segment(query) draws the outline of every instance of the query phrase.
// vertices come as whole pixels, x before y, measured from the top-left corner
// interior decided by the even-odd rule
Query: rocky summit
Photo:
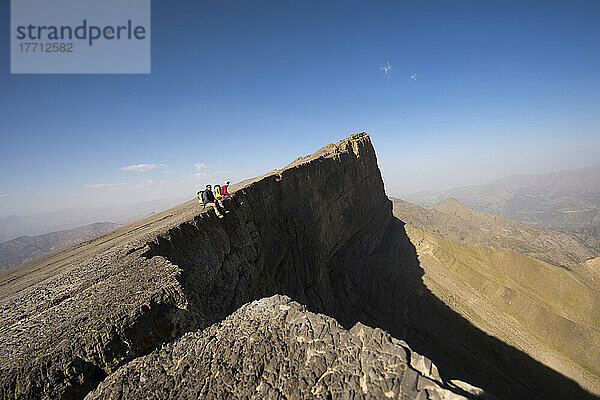
[[[450,399],[454,398],[553,399],[585,399],[594,397],[574,382],[512,346],[482,331],[447,305],[425,286],[417,252],[401,221],[393,216],[369,136],[362,132],[299,159],[284,168],[235,186],[232,197],[224,200],[220,217],[212,208],[204,209],[194,200],[144,220],[0,273],[0,399],[162,398],[365,398]]]

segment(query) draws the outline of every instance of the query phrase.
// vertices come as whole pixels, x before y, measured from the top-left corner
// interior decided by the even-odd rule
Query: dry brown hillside
[[[22,263],[40,256],[53,250],[72,245],[117,228],[122,225],[108,222],[100,222],[72,229],[32,236],[23,236],[0,244],[0,270],[8,268]]]
[[[552,229],[600,237],[600,164],[580,169],[566,170],[540,175],[513,175],[486,184],[460,187],[438,192],[421,192],[404,195],[403,198],[413,203],[426,206],[437,204],[447,198],[455,198],[462,203],[485,212]]]
[[[581,263],[569,264],[569,269],[575,272],[579,276],[583,277],[586,282],[590,282],[593,287],[600,290],[600,256],[595,258],[589,259]]]
[[[467,245],[439,237],[407,224],[407,233],[416,248],[420,264],[424,271],[423,282],[434,294],[480,329],[528,353],[541,362],[574,379],[597,394],[600,390],[600,291],[577,277],[570,271],[509,250]]]
[[[574,378],[593,391],[600,391],[600,351],[599,276],[600,258],[590,258],[600,253],[594,238],[537,227],[475,210],[450,198],[437,205],[428,207],[414,205],[399,199],[393,199],[393,214],[408,224],[406,230],[417,250],[420,264],[424,271],[423,281],[436,296],[481,329],[525,351],[540,361]]]
[[[568,233],[526,224],[499,216],[488,214],[471,208],[458,202],[454,199],[448,199],[435,206],[418,206],[399,199],[392,198],[394,215],[406,222],[418,228],[434,234],[460,243],[508,249],[557,265],[565,265],[582,262],[588,259],[600,255],[600,239],[580,234]]]

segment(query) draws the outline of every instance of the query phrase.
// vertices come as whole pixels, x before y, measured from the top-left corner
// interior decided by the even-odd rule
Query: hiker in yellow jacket
[[[216,198],[219,199],[223,197],[222,193],[222,189],[220,185],[215,185],[214,188],[214,193]]]

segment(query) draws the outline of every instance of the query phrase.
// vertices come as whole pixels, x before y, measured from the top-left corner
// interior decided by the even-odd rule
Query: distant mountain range
[[[442,191],[423,191],[402,196],[404,200],[417,204],[429,206],[437,204],[448,198],[454,198],[464,204],[484,212],[558,230],[600,236],[600,165],[581,169],[569,170],[540,175],[514,175],[486,184],[460,187]]]
[[[35,236],[23,236],[0,244],[0,270],[21,264],[26,261],[40,256],[54,250],[80,242],[117,228],[122,225],[108,222],[100,222],[68,230],[64,230]]]
[[[40,235],[46,233],[72,229],[98,222],[111,221],[121,224],[127,224],[144,218],[161,211],[168,209],[190,198],[176,198],[121,205],[115,205],[96,207],[89,207],[68,209],[45,213],[21,216],[0,217],[0,243],[26,235]]]

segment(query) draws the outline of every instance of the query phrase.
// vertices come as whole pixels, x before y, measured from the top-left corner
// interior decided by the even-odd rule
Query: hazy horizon
[[[0,80],[3,117],[0,121],[0,217],[43,213],[72,208],[132,203],[190,196],[205,184],[240,180],[262,174],[356,132],[368,131],[374,143],[389,196],[484,183],[515,174],[539,174],[596,165],[600,143],[600,27],[594,17],[600,10],[599,2],[578,1],[567,4],[535,1],[510,4],[465,1],[421,3],[395,2],[372,4],[327,2],[255,4],[179,2],[177,7],[158,1],[152,2],[152,73],[148,75],[10,75],[8,41],[1,42]],[[0,5],[0,15],[9,20],[9,2]]]
[[[39,215],[44,215],[70,211],[94,209],[101,209],[111,207],[121,207],[134,206],[147,203],[166,202],[178,200],[182,202],[195,199],[195,193],[188,193],[182,196],[160,197],[151,200],[133,201],[121,202],[123,203],[109,202],[105,204],[86,205],[74,207],[68,207],[45,211],[41,211],[28,214],[22,214],[0,215],[0,219],[5,219],[13,217],[29,217]],[[600,167],[600,163],[576,168],[571,168],[556,170],[551,170],[539,173],[531,173],[523,172],[500,176],[495,178],[479,182],[472,182],[467,184],[435,187],[403,193],[391,193],[386,188],[386,194],[391,197],[402,198],[402,196],[421,192],[441,192],[452,189],[468,186],[474,186],[487,184],[505,178],[509,178],[514,176],[535,175],[543,175],[566,171]],[[246,179],[261,175],[270,171],[261,171],[255,175],[245,177],[238,180],[234,180],[232,184],[240,182]],[[122,221],[103,221],[101,222],[114,222],[118,223]],[[385,175],[383,171],[382,172],[385,186]],[[214,183],[219,183],[222,180],[214,180]],[[209,183],[213,183],[210,179],[205,181]]]
[[[505,175],[501,175],[480,181],[469,181],[469,183],[463,184],[455,184],[433,188],[429,188],[407,192],[401,194],[400,196],[410,194],[421,192],[442,192],[453,189],[464,187],[485,185],[508,178],[523,176],[539,176],[568,171],[575,171],[596,168],[600,168],[600,164],[594,164],[590,165],[585,165],[580,167],[559,169],[553,169],[545,171],[535,172],[527,172],[525,171],[512,173]],[[394,197],[394,196],[388,193],[389,196]]]

